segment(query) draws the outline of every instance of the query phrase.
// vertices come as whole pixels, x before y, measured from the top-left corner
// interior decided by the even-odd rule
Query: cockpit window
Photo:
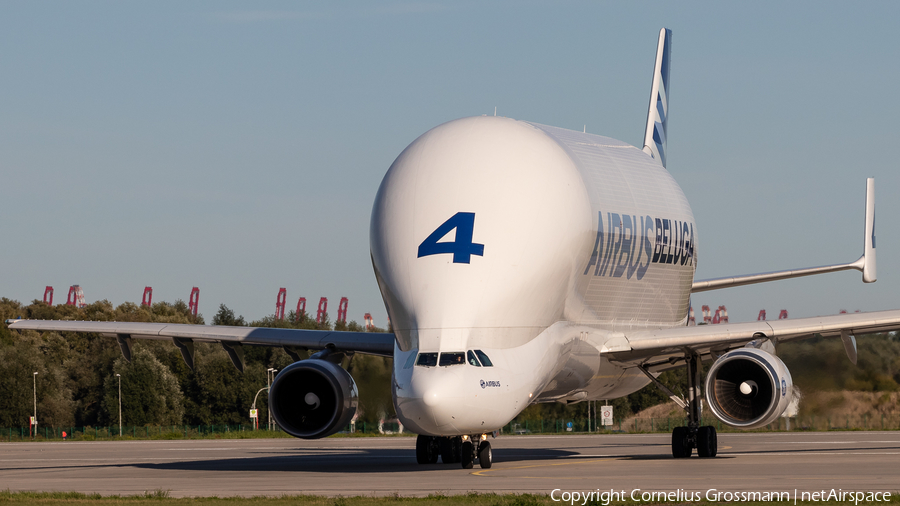
[[[416,365],[421,366],[429,367],[433,367],[437,365],[438,357],[438,353],[420,353],[417,360]]]
[[[477,367],[481,367],[481,365],[472,350],[467,351],[467,359],[469,364]]]
[[[415,353],[411,353],[404,366],[404,369],[407,369],[413,366],[415,362],[416,358],[417,355]]]
[[[446,352],[442,353],[441,352],[439,366],[445,366],[460,365],[465,363],[465,353],[461,352]]]
[[[492,362],[484,352],[480,350],[474,350],[482,365],[486,367],[492,367]]]

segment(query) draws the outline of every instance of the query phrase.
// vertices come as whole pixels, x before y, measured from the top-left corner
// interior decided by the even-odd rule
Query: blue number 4
[[[473,243],[473,234],[475,213],[458,212],[432,232],[418,247],[418,258],[440,254],[453,254],[453,263],[462,263],[469,264],[471,255],[483,256],[484,245]],[[437,242],[454,229],[456,229],[455,240],[451,242]]]

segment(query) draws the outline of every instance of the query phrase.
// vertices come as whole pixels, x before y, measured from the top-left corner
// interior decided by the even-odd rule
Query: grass
[[[225,497],[173,498],[167,490],[158,489],[131,496],[105,496],[72,492],[0,492],[0,504],[19,505],[97,505],[160,506],[164,504],[208,506],[246,504],[265,504],[269,506],[292,505],[315,506],[381,506],[389,504],[404,503],[413,506],[469,506],[476,505],[499,506],[535,506],[569,504],[552,500],[548,494],[487,494],[473,493],[457,495],[432,494],[426,497],[404,497],[397,494],[380,497],[365,496],[347,497],[330,497],[306,495],[297,495],[270,497]],[[637,502],[629,500],[605,502],[600,501],[576,502],[588,506],[647,505],[654,504],[686,504],[683,502]],[[893,493],[889,502],[860,502],[856,504],[900,504],[900,494]],[[817,505],[847,504],[843,502],[829,501],[819,502],[800,501],[796,504]],[[786,504],[776,502],[742,502],[743,505],[761,505]],[[688,503],[694,505],[727,504],[702,500]]]

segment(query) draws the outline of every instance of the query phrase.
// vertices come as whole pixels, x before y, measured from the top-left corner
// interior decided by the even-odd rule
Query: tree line
[[[115,340],[90,333],[24,331],[20,335],[3,323],[0,327],[0,397],[0,427],[26,427],[33,412],[33,394],[37,396],[37,416],[39,425],[52,427],[118,425],[119,380],[121,380],[123,423],[128,426],[159,425],[249,425],[249,410],[258,391],[266,386],[266,369],[281,370],[293,361],[280,347],[245,346],[245,369],[243,373],[236,370],[222,347],[216,344],[195,343],[194,372],[187,367],[176,347],[170,341],[134,340],[131,363],[125,361]],[[185,302],[157,302],[149,307],[127,302],[116,306],[105,300],[92,303],[83,308],[65,305],[50,306],[36,299],[29,306],[3,297],[0,301],[0,318],[56,319],[204,324],[203,316],[192,316]],[[344,365],[358,382],[360,393],[360,421],[370,423],[394,416],[390,396],[391,359],[357,354],[344,360]],[[366,331],[354,321],[332,325],[327,316],[321,324],[304,314],[299,319],[292,313],[283,321],[276,320],[273,314],[250,323],[223,304],[211,324],[268,327]],[[261,421],[268,418],[267,396],[262,392],[256,404]],[[373,332],[385,332],[375,327]]]
[[[129,426],[158,425],[226,425],[249,424],[249,410],[257,392],[266,386],[266,369],[282,369],[293,361],[280,347],[245,346],[245,372],[237,372],[221,345],[196,343],[193,372],[184,363],[179,350],[169,341],[135,340],[131,363],[125,361],[115,340],[92,334],[24,331],[20,334],[9,330],[4,322],[0,330],[0,427],[27,427],[36,392],[38,425],[52,427],[118,425],[119,383],[121,379],[123,424]],[[900,391],[900,341],[896,333],[858,336],[858,367],[848,362],[840,339],[817,338],[778,345],[778,355],[784,360],[801,391],[831,390]],[[185,302],[157,302],[149,307],[127,302],[116,306],[105,300],[81,308],[65,305],[50,306],[37,299],[27,306],[6,298],[0,299],[0,319],[16,318],[206,324],[202,316],[192,316]],[[395,417],[390,391],[392,359],[356,354],[342,362],[358,384],[360,396],[359,422],[373,423]],[[362,331],[366,330],[355,321],[332,324],[326,316],[323,322],[291,312],[285,320],[277,320],[272,314],[250,323],[223,304],[210,322],[219,325]],[[587,404],[548,403],[529,406],[518,419],[566,419],[587,417]],[[610,401],[618,416],[627,416],[669,399],[651,384],[634,394]],[[686,394],[684,367],[664,372],[659,379],[677,394]],[[266,392],[262,392],[256,404],[261,421],[268,418]]]

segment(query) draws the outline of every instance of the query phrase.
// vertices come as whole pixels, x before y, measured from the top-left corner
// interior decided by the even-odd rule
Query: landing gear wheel
[[[453,457],[451,445],[451,438],[442,437],[439,441],[440,454],[441,462],[445,464],[452,463],[453,461]]]
[[[460,463],[460,449],[461,437],[447,437],[440,439],[440,454],[442,462],[446,464],[453,463]]]
[[[698,429],[697,438],[697,452],[699,457],[704,458],[708,458],[715,457],[717,453],[717,436],[715,427],[711,426],[703,426]]]
[[[692,447],[688,439],[689,433],[689,429],[686,427],[677,427],[673,430],[672,437],[672,453],[674,458],[689,458],[692,453]]]
[[[480,445],[478,451],[478,457],[479,463],[481,468],[486,469],[491,468],[492,464],[492,455],[491,446],[488,441],[483,441]]]
[[[462,438],[459,436],[451,438],[451,446],[453,457],[452,463],[460,463],[461,459],[461,450]]]
[[[464,441],[461,446],[461,463],[463,469],[472,469],[475,455],[474,444],[470,441]]]
[[[416,443],[416,459],[419,464],[433,464],[437,462],[438,456],[438,449],[436,443],[435,438],[431,436],[418,435]]]

